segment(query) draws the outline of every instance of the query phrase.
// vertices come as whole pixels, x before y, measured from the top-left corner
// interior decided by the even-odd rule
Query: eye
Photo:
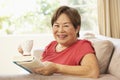
[[[62,25],[65,27],[69,27],[69,25],[65,24],[66,25]]]
[[[56,28],[60,26],[58,24],[54,24],[53,27]]]

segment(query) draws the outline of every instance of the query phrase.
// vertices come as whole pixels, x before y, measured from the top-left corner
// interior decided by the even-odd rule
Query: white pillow
[[[104,40],[92,39],[88,39],[91,41],[96,53],[97,58],[99,63],[100,71],[100,73],[105,73],[107,70],[111,57],[113,49],[113,45],[112,42],[111,42],[108,40]]]

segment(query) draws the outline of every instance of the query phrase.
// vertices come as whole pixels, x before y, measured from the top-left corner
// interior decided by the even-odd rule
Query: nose
[[[63,26],[60,26],[58,30],[58,32],[64,32]]]

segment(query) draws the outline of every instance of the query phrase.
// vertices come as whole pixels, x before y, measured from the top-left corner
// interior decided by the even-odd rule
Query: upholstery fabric
[[[108,68],[108,73],[113,75],[119,78],[120,80],[120,39],[112,39],[111,41],[113,42],[115,47],[112,58],[110,64]]]
[[[0,80],[120,80],[118,79],[114,76],[109,74],[104,74],[100,75],[100,77],[96,79],[88,78],[82,78],[78,76],[65,75],[61,75],[57,74],[50,76],[45,76],[37,74],[26,74],[28,75],[23,75],[9,76],[0,76]]]
[[[113,49],[114,46],[113,45],[111,41],[107,40],[91,39],[89,40],[91,41],[93,46],[95,50],[98,61],[100,69],[100,73],[102,74],[105,73],[109,64],[109,60],[110,61]]]

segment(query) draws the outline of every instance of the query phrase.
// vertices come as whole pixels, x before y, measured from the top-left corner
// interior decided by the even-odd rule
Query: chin
[[[60,44],[65,44],[69,41],[61,40],[56,41]]]

